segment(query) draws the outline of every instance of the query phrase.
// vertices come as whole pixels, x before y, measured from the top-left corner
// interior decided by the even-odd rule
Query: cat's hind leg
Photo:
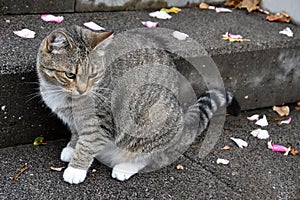
[[[144,166],[142,164],[130,163],[119,163],[113,167],[112,173],[112,177],[117,179],[121,181],[127,180],[128,179],[135,174],[137,174]]]

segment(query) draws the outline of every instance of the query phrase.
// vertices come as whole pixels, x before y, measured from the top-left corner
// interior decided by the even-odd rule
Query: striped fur
[[[171,163],[191,144],[196,136],[193,132],[202,132],[207,126],[210,120],[219,107],[233,105],[231,110],[233,114],[237,114],[240,109],[238,103],[230,92],[223,93],[216,90],[207,91],[193,104],[184,112],[177,98],[179,89],[176,74],[171,73],[162,66],[167,66],[171,69],[177,69],[167,53],[156,49],[144,49],[123,55],[106,67],[104,58],[107,47],[115,45],[115,49],[119,50],[110,33],[95,33],[75,26],[56,30],[44,39],[39,49],[37,61],[37,71],[39,76],[41,96],[48,107],[69,127],[72,134],[71,140],[61,153],[61,160],[70,163],[64,173],[64,181],[71,183],[80,183],[85,179],[86,173],[94,158],[113,168],[112,177],[123,181],[141,170],[156,169]],[[135,45],[135,41],[129,42],[129,44]],[[133,71],[139,66],[139,70]],[[197,130],[193,130],[195,124]]]

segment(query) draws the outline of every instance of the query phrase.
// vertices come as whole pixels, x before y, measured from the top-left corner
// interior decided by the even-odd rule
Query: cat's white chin
[[[87,171],[88,170],[78,169],[74,168],[69,166],[64,172],[63,176],[64,180],[65,181],[71,184],[78,184],[84,181],[86,177]]]

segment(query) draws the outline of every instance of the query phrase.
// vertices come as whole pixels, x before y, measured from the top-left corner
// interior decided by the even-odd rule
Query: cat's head
[[[72,27],[58,29],[49,34],[43,41],[39,49],[37,63],[37,69],[41,84],[53,85],[56,90],[60,90],[65,93],[74,96],[79,96],[87,94],[90,92],[94,83],[102,78],[105,68],[103,61],[103,53],[106,47],[112,40],[113,32],[104,32],[98,33],[76,26],[70,26]]]

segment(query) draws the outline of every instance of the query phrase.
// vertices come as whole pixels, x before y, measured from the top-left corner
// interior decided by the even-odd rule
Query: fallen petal
[[[178,31],[175,31],[172,33],[173,37],[174,37],[179,40],[185,40],[188,38],[186,37],[190,37],[186,34]]]
[[[286,27],[286,28],[278,33],[283,34],[289,37],[293,37],[293,33],[291,29],[288,27]]]
[[[169,9],[165,8],[163,8],[159,11],[162,11],[168,13],[176,13],[176,14],[180,12],[181,10],[182,9],[175,7],[173,7]]]
[[[85,25],[83,26],[85,26],[90,29],[96,31],[104,30],[106,29],[93,22],[87,22],[83,24]]]
[[[281,116],[288,116],[290,112],[290,110],[289,106],[273,106],[272,110],[276,112]]]
[[[291,150],[291,146],[290,148],[289,146],[284,154],[286,157],[288,155]]]
[[[229,150],[230,148],[231,147],[227,145],[222,148],[220,149],[223,150]]]
[[[15,34],[20,37],[25,38],[34,38],[35,36],[35,32],[28,29],[23,29],[19,31],[13,31],[14,33]]]
[[[271,139],[270,141],[268,141],[267,145],[269,147],[267,148],[272,150],[273,148],[273,144]]]
[[[258,120],[259,119],[259,115],[257,114],[255,114],[249,117],[246,118],[251,121]]]
[[[263,115],[263,118],[258,120],[258,122],[257,120],[255,124],[260,126],[263,127],[268,125],[268,123],[267,119],[265,115]]]
[[[255,137],[257,137],[261,129],[255,129],[257,130],[253,130],[250,134]]]
[[[267,130],[257,129],[255,130],[253,130],[250,134],[254,136],[255,137],[257,137],[259,139],[267,139],[269,138],[269,134]]]
[[[225,159],[218,158],[216,162],[218,164],[224,164],[225,165],[229,164],[229,160]]]
[[[272,144],[272,151],[275,152],[284,152],[284,153],[289,149],[287,147],[280,145],[276,144]]]
[[[215,10],[217,13],[224,12],[232,12],[232,10],[227,8],[216,7]]]
[[[163,11],[156,11],[154,12],[149,13],[149,16],[158,18],[159,19],[170,19],[173,17],[167,13]]]
[[[227,40],[231,42],[241,42],[250,41],[249,39],[245,39],[240,35],[236,34],[232,34],[227,32],[226,33],[222,35],[222,39],[225,40]]]
[[[64,19],[63,16],[56,16],[49,14],[43,14],[42,16],[41,14],[41,18],[43,21],[50,22],[61,23],[63,20]]]
[[[232,137],[230,139],[234,141],[239,147],[239,148],[243,148],[248,146],[248,143],[245,141],[241,139]]]
[[[280,121],[280,124],[290,124],[292,118],[290,117],[286,120]]]
[[[145,21],[147,22],[142,22],[142,24],[148,28],[153,28],[157,27],[158,23],[159,22]]]

